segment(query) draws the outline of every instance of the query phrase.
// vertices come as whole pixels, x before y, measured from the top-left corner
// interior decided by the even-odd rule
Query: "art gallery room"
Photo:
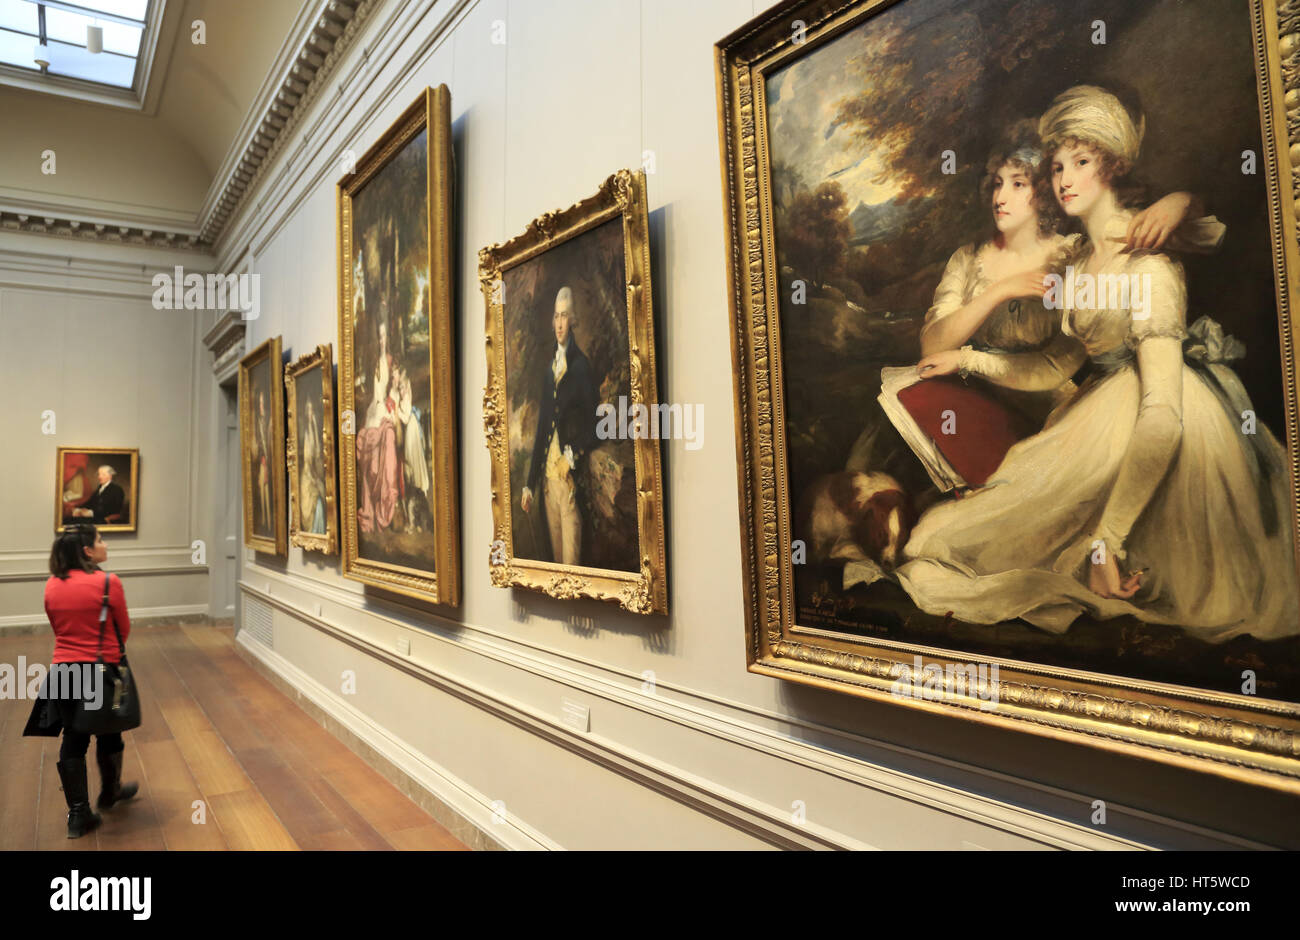
[[[1300,619],[1295,305],[1300,274],[1300,6],[1279,0],[170,0],[0,0],[0,384],[5,464],[0,533],[0,849],[140,852],[146,875],[226,851],[740,850],[1118,851],[1160,851],[1234,851],[1213,873],[1238,877],[1262,850],[1300,848]],[[1179,898],[1170,875],[1210,871],[1163,857],[1164,886],[1125,893],[1112,862],[1097,876],[1101,901]],[[1269,895],[1259,881],[1196,890],[1207,903]]]

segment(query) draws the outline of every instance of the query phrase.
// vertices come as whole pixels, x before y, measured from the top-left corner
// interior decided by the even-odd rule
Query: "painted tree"
[[[840,270],[847,250],[851,230],[846,196],[838,182],[823,182],[814,191],[803,190],[796,194],[789,211],[789,222],[783,250],[786,262],[795,270],[797,276],[806,276],[816,288],[824,288],[830,276]]]

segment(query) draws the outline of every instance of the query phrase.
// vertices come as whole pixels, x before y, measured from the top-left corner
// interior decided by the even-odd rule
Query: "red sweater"
[[[89,573],[73,569],[65,580],[50,576],[45,585],[44,605],[56,639],[52,663],[93,662],[98,658],[100,628],[99,615],[102,603],[105,573],[101,571]],[[120,658],[117,637],[112,628],[115,622],[124,644],[131,629],[122,583],[117,575],[110,575],[109,616],[104,625],[102,652],[105,663],[117,663]]]

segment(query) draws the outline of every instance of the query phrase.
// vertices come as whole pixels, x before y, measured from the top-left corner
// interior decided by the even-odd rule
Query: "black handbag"
[[[118,733],[139,727],[141,723],[141,708],[137,687],[127,659],[123,642],[115,620],[113,624],[119,647],[120,659],[118,664],[105,663],[102,654],[105,621],[110,618],[109,603],[110,574],[106,572],[104,593],[100,613],[100,629],[97,660],[93,665],[95,689],[82,690],[83,696],[71,723],[72,730],[85,734],[105,734]],[[98,707],[94,703],[93,690],[99,692]]]

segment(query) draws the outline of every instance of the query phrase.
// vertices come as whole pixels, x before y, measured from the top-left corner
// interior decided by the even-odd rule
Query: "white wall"
[[[459,413],[464,603],[450,616],[340,578],[338,560],[291,549],[287,560],[245,556],[244,610],[270,648],[244,631],[241,640],[329,712],[505,844],[523,847],[725,847],[775,845],[942,848],[1300,845],[1295,802],[1226,782],[1070,744],[954,721],[752,675],[745,670],[731,363],[712,45],[766,5],[748,0],[420,0],[385,0],[220,246],[223,268],[250,256],[263,279],[262,317],[250,324],[249,348],[278,333],[291,359],[328,340],[338,348],[334,186],[344,148],[365,151],[427,84],[451,87],[457,168]],[[533,216],[586,197],[615,169],[638,166],[649,149],[656,165],[648,181],[660,378],[664,400],[704,406],[704,446],[696,452],[670,441],[665,448],[670,615],[645,619],[596,602],[567,602],[491,587],[486,566],[491,532],[488,455],[482,437],[481,402],[486,370],[476,251],[519,233]],[[591,707],[590,733],[572,732],[559,722],[563,698]],[[1107,825],[1090,824],[1095,799],[1107,801]],[[340,692],[344,669],[358,676],[355,695]],[[506,23],[507,44],[491,44],[494,21]],[[411,641],[410,657],[396,654],[399,637]]]
[[[191,542],[207,535],[207,467],[195,456],[208,442],[194,419],[207,404],[210,382],[200,380],[199,323],[194,312],[152,309],[150,279],[154,271],[177,263],[207,271],[214,259],[195,253],[96,244],[49,236],[5,232],[0,237],[0,439],[6,458],[5,484],[0,495],[0,629],[44,624],[43,590],[53,536],[57,447],[139,447],[140,477],[138,528],[135,533],[106,533],[109,569],[122,575],[133,617],[207,614],[207,566],[193,564]],[[56,434],[44,434],[44,411],[54,411]]]

